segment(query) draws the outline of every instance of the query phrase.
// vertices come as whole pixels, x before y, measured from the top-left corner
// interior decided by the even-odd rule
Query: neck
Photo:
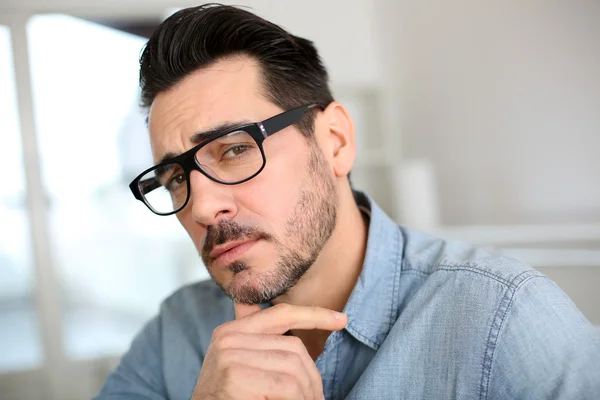
[[[368,226],[368,220],[359,209],[350,190],[344,190],[346,196],[340,196],[336,227],[315,262],[298,283],[284,295],[273,300],[273,304],[284,303],[305,306],[316,306],[342,312],[361,272],[366,249]],[[314,360],[322,351],[326,340],[330,332],[314,330],[310,331],[291,330],[291,334],[301,338]]]

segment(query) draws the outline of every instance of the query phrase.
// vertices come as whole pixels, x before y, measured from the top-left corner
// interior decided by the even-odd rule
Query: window
[[[0,148],[0,171],[2,171],[2,183],[0,187],[0,327],[0,372],[33,368],[41,363],[42,351],[38,330],[38,326],[33,299],[34,284],[25,195],[25,182],[16,96],[15,79],[12,60],[10,30],[4,26],[0,26],[0,100],[0,130],[2,137]]]
[[[138,57],[146,39],[86,21],[63,15],[43,15],[32,18],[28,24],[34,104],[43,177],[49,197],[49,229],[57,272],[60,276],[66,351],[69,358],[80,359],[121,353],[127,349],[133,336],[150,317],[157,312],[160,301],[186,281],[201,279],[206,272],[190,240],[175,218],[156,217],[131,196],[128,187],[130,180],[152,162],[144,115],[138,107]]]

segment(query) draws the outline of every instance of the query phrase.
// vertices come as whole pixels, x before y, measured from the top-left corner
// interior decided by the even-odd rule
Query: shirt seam
[[[421,276],[422,277],[427,277],[432,274],[431,273],[425,272],[418,269],[406,268],[408,269],[403,269],[402,272],[404,273]]]
[[[395,256],[394,275],[393,285],[392,292],[392,300],[390,312],[390,318],[389,327],[387,331],[388,335],[393,327],[399,316],[399,309],[398,305],[399,301],[399,286],[400,276],[402,265],[402,259],[400,255],[400,251],[402,243],[401,241],[402,239],[401,231],[398,226],[396,230],[397,236],[396,241],[397,243]]]
[[[480,386],[480,399],[488,399],[489,387],[491,379],[491,371],[497,345],[501,330],[504,325],[507,316],[515,300],[516,295],[519,289],[528,281],[535,278],[541,278],[545,277],[534,270],[529,270],[518,275],[511,281],[506,290],[502,299],[499,304],[494,316],[490,329],[484,354],[482,366],[482,376]]]
[[[429,276],[438,271],[461,271],[461,270],[473,272],[493,279],[507,287],[511,285],[511,281],[508,280],[500,276],[483,269],[480,267],[469,263],[465,264],[451,265],[453,264],[440,263],[431,271],[426,272],[420,269],[414,268],[407,268],[403,269],[403,272],[410,272],[424,276]],[[525,272],[535,272],[537,271],[531,270]]]
[[[337,381],[339,364],[340,353],[340,349],[340,345],[336,346],[336,354],[334,368],[332,380],[331,391],[332,396],[334,396],[338,393],[339,387],[339,382]]]

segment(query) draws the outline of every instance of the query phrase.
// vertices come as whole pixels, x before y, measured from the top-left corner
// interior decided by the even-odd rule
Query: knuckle
[[[303,352],[305,351],[305,347],[302,341],[299,337],[295,336],[287,336],[289,337],[285,337],[293,349],[298,352]]]
[[[225,332],[225,333],[215,336],[213,340],[212,347],[216,350],[221,351],[230,347],[231,345],[236,339],[238,335],[236,333],[230,332]]]
[[[227,333],[231,330],[230,328],[231,324],[236,321],[231,321],[222,324],[216,327],[213,331],[212,338],[213,340]]]
[[[214,340],[220,336],[222,335],[223,331],[223,325],[221,325],[217,327],[213,330],[212,337],[213,341]]]
[[[295,352],[288,352],[289,356],[288,358],[291,363],[295,364],[301,368],[302,370],[306,369],[304,367],[304,362],[301,355]]]
[[[270,353],[272,357],[282,361],[287,361],[289,356],[289,353],[285,351],[281,350],[272,350]]]
[[[297,365],[303,365],[303,363],[300,355],[294,352],[286,352],[286,354],[285,356],[288,361],[289,362],[290,362]]]

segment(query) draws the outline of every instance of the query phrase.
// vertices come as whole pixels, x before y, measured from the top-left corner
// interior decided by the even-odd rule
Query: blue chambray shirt
[[[316,364],[322,376],[325,398],[333,399],[600,399],[600,336],[567,296],[547,277],[513,259],[498,256],[462,243],[447,241],[397,226],[373,201],[357,191],[355,197],[360,207],[371,212],[367,248],[363,268],[344,310],[350,319],[347,328],[330,335]],[[213,331],[219,325],[234,319],[233,304],[212,281],[204,281],[180,289],[163,302],[159,314],[148,323],[135,339],[116,370],[108,377],[97,399],[190,399]]]

